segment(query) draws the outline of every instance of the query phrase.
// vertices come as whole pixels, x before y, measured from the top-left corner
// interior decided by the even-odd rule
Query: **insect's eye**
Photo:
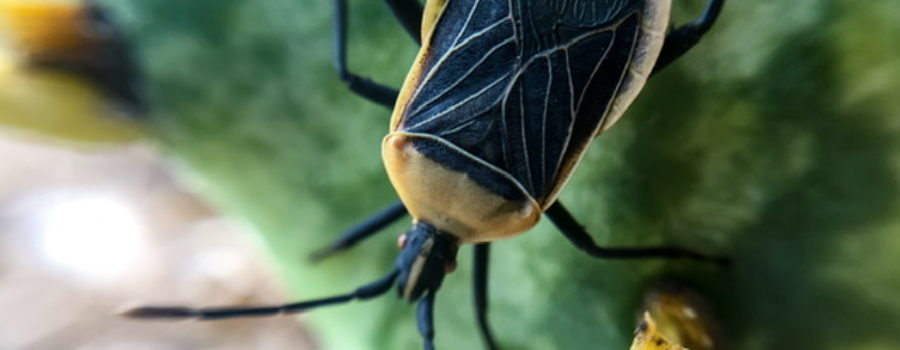
[[[402,250],[403,249],[404,249],[407,243],[407,235],[408,234],[404,233],[397,237],[397,247]]]

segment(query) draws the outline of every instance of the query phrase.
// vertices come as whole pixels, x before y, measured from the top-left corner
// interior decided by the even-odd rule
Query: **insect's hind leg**
[[[487,315],[488,307],[488,271],[490,243],[483,243],[474,245],[473,283],[476,320],[487,350],[498,350],[497,344],[489,326]]]
[[[398,200],[371,216],[369,218],[346,231],[333,241],[327,246],[314,252],[309,258],[313,261],[319,261],[334,254],[351,248],[361,241],[374,235],[406,215],[408,212],[402,202]]]
[[[681,26],[668,33],[663,44],[662,50],[651,74],[652,75],[658,72],[680,57],[696,45],[703,36],[710,29],[717,19],[723,7],[725,0],[709,0],[705,10],[701,17],[690,23]]]
[[[558,200],[544,212],[570,242],[593,257],[612,259],[632,259],[655,258],[687,258],[699,261],[710,262],[721,265],[726,265],[731,262],[728,258],[707,255],[696,251],[674,246],[626,247],[617,247],[607,248],[598,246],[590,236]]]
[[[346,56],[347,44],[347,0],[333,0],[334,19],[333,26],[334,39],[333,53],[334,65],[340,78],[352,92],[370,101],[392,109],[399,93],[398,90],[378,83],[350,72],[347,66]],[[421,5],[415,0],[385,0],[395,15],[404,27],[418,43],[422,10]]]

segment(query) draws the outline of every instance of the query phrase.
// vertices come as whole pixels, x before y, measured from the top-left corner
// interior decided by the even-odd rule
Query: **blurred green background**
[[[730,0],[712,33],[692,52],[652,80],[621,123],[596,141],[561,198],[597,239],[608,246],[672,243],[732,257],[735,263],[729,270],[685,261],[598,262],[578,252],[545,220],[527,235],[494,244],[491,268],[491,321],[504,349],[626,349],[644,290],[662,280],[693,287],[710,300],[733,349],[900,349],[900,120],[900,2],[835,0],[755,1]],[[409,223],[398,224],[358,248],[314,266],[307,263],[306,255],[395,198],[381,165],[380,146],[390,113],[347,92],[337,79],[330,62],[330,3],[323,0],[104,0],[133,41],[154,104],[153,127],[164,148],[191,171],[194,183],[229,213],[249,220],[262,236],[297,297],[317,297],[350,290],[383,274],[394,260],[394,239]],[[391,295],[376,300],[320,310],[305,315],[327,349],[415,349],[421,346],[414,324],[414,308]],[[380,1],[351,0],[350,65],[358,73],[398,87],[417,50]],[[460,269],[446,279],[436,307],[437,346],[443,349],[480,349],[471,306],[470,248],[460,253]],[[677,0],[673,6],[673,24],[692,20],[704,6],[701,0]]]

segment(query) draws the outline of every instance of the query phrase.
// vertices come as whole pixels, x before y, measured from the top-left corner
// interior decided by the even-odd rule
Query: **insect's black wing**
[[[515,23],[506,0],[449,0],[437,24],[429,42],[424,43],[423,50],[428,50],[421,61],[412,69],[421,71],[419,80],[405,107],[401,128],[410,131],[426,132],[441,131],[445,133],[464,128],[472,123],[488,110],[498,105],[506,93],[519,64],[519,48]]]
[[[545,198],[556,186],[561,169],[578,156],[599,128],[624,78],[636,45],[644,2],[625,0],[451,0],[441,16],[419,65],[420,77],[404,108],[399,128],[404,131],[432,134],[445,139],[469,153],[509,173],[536,199]]]

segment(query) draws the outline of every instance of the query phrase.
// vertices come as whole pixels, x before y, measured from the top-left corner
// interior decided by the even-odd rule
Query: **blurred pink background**
[[[223,217],[174,179],[170,166],[151,146],[135,144],[88,152],[0,134],[0,274],[0,349],[107,349],[111,350],[192,349],[315,349],[314,342],[296,317],[279,317],[211,322],[137,322],[115,316],[116,310],[139,303],[186,303],[194,306],[284,302],[288,296],[255,240],[240,223]]]

